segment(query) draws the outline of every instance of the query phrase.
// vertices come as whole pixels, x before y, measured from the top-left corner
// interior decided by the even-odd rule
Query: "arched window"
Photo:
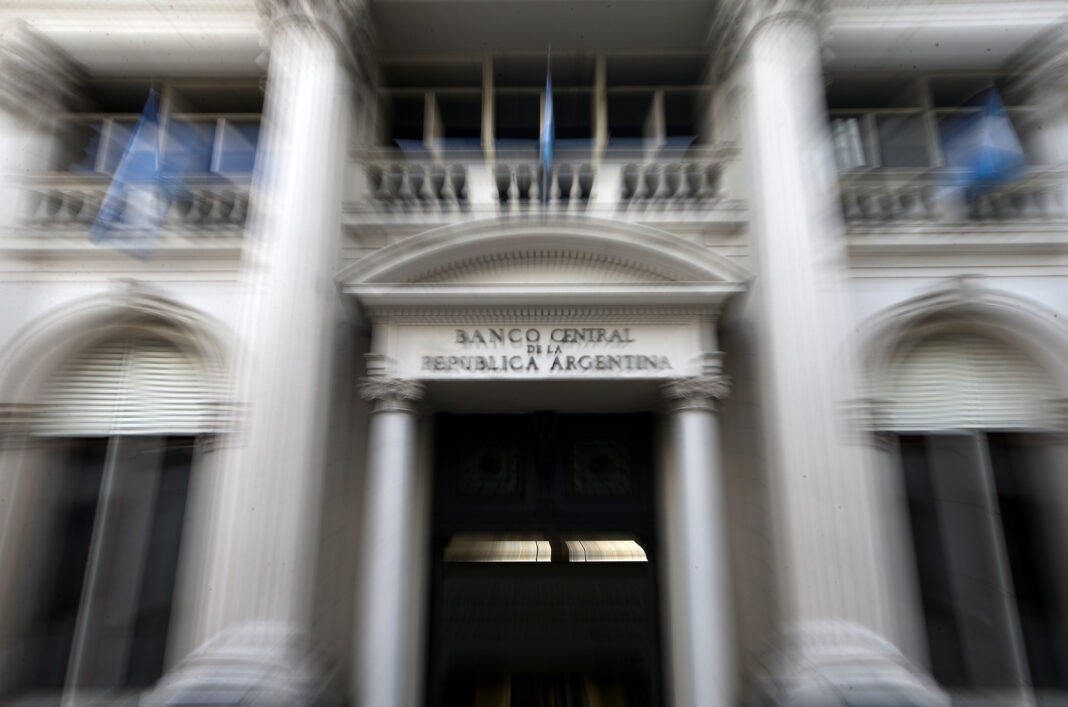
[[[932,675],[947,688],[960,691],[999,690],[1043,692],[1068,688],[1068,575],[1062,570],[1068,476],[1054,432],[1059,424],[1056,386],[1029,357],[998,339],[947,327],[900,344],[880,385],[882,426],[896,438],[903,476]]]
[[[71,688],[110,690],[151,685],[161,676],[172,609],[186,504],[198,437],[214,431],[216,374],[168,340],[140,330],[128,337],[108,339],[86,350],[58,370],[45,385],[31,431],[50,450],[36,472],[35,493],[46,499],[38,505],[49,518],[45,521],[30,628],[23,646],[25,672],[21,681],[25,690]]]

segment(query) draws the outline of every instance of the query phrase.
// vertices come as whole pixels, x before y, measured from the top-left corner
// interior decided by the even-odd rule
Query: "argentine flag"
[[[161,149],[163,134],[160,124],[160,108],[157,93],[151,90],[143,111],[131,134],[97,216],[90,229],[90,241],[96,244],[109,245],[135,257],[145,259],[149,257],[168,208],[178,193],[182,179],[187,172],[197,151],[196,135],[178,125],[172,126],[166,151]]]
[[[1017,179],[1028,169],[1023,149],[996,89],[992,87],[981,94],[977,100],[982,110],[959,118],[949,123],[943,131],[942,136],[946,165],[955,171],[953,185],[964,190],[966,197],[971,200],[1003,184]]]
[[[553,152],[555,136],[551,75],[551,48],[547,60],[547,71],[545,97],[542,124],[539,143],[541,170],[540,188],[542,203],[547,204],[549,200],[549,193],[552,182],[552,174]]]

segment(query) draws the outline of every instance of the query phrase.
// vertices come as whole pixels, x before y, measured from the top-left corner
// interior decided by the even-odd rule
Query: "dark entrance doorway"
[[[432,550],[433,554],[427,704],[436,707],[642,707],[661,704],[655,565],[656,553],[651,454],[653,421],[649,415],[562,415],[541,413],[521,416],[439,415],[436,430]]]

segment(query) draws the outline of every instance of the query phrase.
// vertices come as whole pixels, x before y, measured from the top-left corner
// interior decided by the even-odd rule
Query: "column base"
[[[340,703],[328,680],[319,670],[306,636],[301,632],[283,624],[254,623],[230,627],[207,642],[183,660],[161,679],[154,689],[142,697],[139,707],[176,707],[240,705],[244,707],[328,707]]]
[[[949,697],[927,676],[913,665],[888,641],[870,630],[849,622],[810,622],[783,632],[782,646],[772,662],[772,673],[763,677],[761,705],[773,707],[949,707]]]

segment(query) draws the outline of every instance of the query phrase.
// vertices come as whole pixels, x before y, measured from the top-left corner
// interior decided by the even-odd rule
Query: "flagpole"
[[[544,209],[548,207],[552,181],[552,167],[555,132],[551,77],[551,42],[547,51],[547,67],[546,82],[539,155],[541,171],[541,201]]]

